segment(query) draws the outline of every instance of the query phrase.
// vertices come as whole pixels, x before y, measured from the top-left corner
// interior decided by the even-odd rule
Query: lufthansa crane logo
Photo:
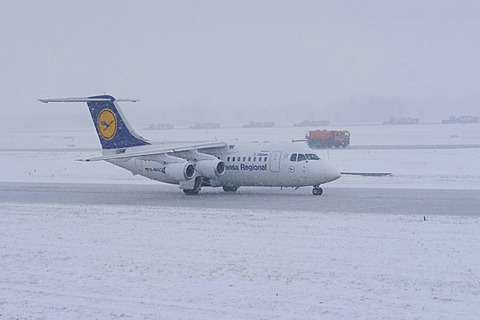
[[[99,114],[98,118],[97,119],[97,125],[100,135],[106,140],[110,140],[115,136],[117,129],[117,120],[115,114],[109,109],[103,109]]]

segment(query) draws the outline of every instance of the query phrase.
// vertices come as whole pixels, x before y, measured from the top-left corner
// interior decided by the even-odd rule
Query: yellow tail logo
[[[117,120],[115,114],[109,109],[103,109],[99,114],[98,118],[97,119],[97,125],[100,135],[106,140],[110,140],[115,136],[117,129]]]

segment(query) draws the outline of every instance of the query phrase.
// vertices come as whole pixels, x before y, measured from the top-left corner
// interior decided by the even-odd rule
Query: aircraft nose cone
[[[325,171],[325,175],[328,182],[330,182],[339,179],[341,176],[340,171],[335,168],[332,166],[328,166]]]
[[[333,179],[331,180],[333,181],[339,179],[341,176],[340,172],[336,169],[335,170],[332,174]]]

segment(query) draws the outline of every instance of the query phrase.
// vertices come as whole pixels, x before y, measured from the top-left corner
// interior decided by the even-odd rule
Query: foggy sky
[[[37,98],[87,96],[105,93],[124,98],[141,98],[140,103],[122,106],[125,112],[137,126],[153,122],[172,122],[178,124],[188,124],[198,121],[221,121],[229,123],[255,121],[293,122],[308,119],[348,122],[382,121],[394,116],[413,116],[425,121],[437,121],[451,114],[480,114],[480,94],[478,89],[480,69],[480,1],[296,1],[15,1],[0,1],[0,87],[2,116],[0,122],[3,129],[50,125],[91,124],[85,104],[58,105],[38,103]]]

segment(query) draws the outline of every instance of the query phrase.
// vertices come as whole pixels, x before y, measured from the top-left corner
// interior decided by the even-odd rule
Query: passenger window
[[[248,157],[248,162],[251,162],[251,157]]]
[[[304,154],[298,154],[297,162],[304,161],[306,161],[306,158]]]
[[[256,157],[254,157],[253,160],[254,163],[256,161]]]
[[[295,153],[293,153],[290,158],[290,161],[295,162],[296,162],[297,154]]]
[[[227,161],[230,161],[230,157],[227,157]]]
[[[267,160],[267,157],[264,157],[264,162],[268,161]]]
[[[246,160],[246,157],[243,157],[243,162],[247,161]]]

